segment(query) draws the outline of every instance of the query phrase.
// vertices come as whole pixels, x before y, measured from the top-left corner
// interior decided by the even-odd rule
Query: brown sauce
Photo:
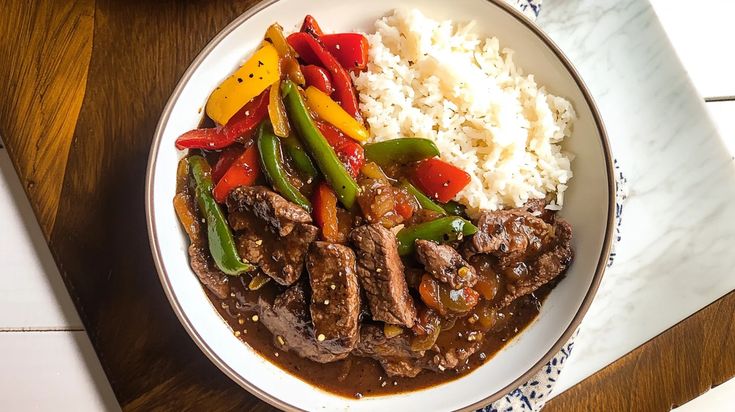
[[[282,288],[270,282],[257,291],[249,291],[245,277],[231,278],[231,295],[225,299],[219,299],[205,288],[210,301],[221,316],[228,324],[236,336],[264,357],[285,371],[325,391],[351,398],[385,395],[417,390],[452,381],[471,372],[491,358],[515,336],[521,333],[538,315],[540,305],[552,288],[553,284],[544,286],[535,293],[518,299],[512,304],[501,311],[506,316],[490,332],[485,333],[479,350],[455,370],[436,372],[425,370],[413,378],[388,377],[378,362],[372,359],[351,355],[344,360],[325,364],[317,363],[279,349],[271,334],[256,317],[258,296],[262,294],[272,297],[281,292]],[[440,347],[459,347],[467,342],[466,338],[473,328],[464,318],[457,320],[454,327],[441,333],[437,341]]]

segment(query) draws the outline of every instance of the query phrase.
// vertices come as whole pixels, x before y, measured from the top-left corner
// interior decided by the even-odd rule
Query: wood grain
[[[686,319],[570,389],[551,400],[544,410],[550,412],[603,410],[608,411],[667,411],[674,407],[679,406],[735,376],[735,295],[734,291]]]
[[[161,110],[185,68],[206,43],[229,22],[257,2],[253,0],[76,1],[72,2],[45,0],[33,3],[19,0],[0,3],[0,55],[9,57],[8,64],[0,65],[0,132],[30,199],[61,272],[120,404],[127,410],[272,410],[228,379],[197,348],[175,318],[158,281],[147,241],[143,201],[145,169],[149,146]],[[735,295],[730,294],[550,402],[549,411],[628,410],[662,410],[684,402],[735,374]]]
[[[94,6],[94,0],[68,1],[43,0],[39,1],[2,1],[2,16],[0,27],[0,56],[4,57],[0,69],[0,87],[4,101],[0,108],[0,134],[8,143],[8,152],[17,169],[43,231],[48,235],[53,227],[69,149],[84,94],[92,47]]]

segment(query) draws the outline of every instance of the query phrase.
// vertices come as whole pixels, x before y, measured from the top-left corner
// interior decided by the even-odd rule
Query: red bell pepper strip
[[[233,145],[228,147],[221,152],[214,167],[212,169],[211,175],[212,179],[215,184],[218,182],[231,166],[243,152],[243,148],[239,145]]]
[[[301,70],[305,78],[306,86],[313,86],[330,96],[334,90],[331,83],[328,72],[324,69],[316,65],[302,65]]]
[[[249,186],[253,184],[260,174],[259,156],[256,144],[251,144],[235,161],[218,182],[214,188],[213,195],[216,201],[223,204],[232,190],[240,186]]]
[[[421,161],[415,169],[413,177],[413,183],[429,196],[444,203],[449,201],[470,182],[471,178],[469,174],[462,170],[437,158],[432,158]]]
[[[315,123],[327,141],[334,150],[338,157],[353,177],[357,177],[365,162],[364,149],[359,143],[343,134],[341,131],[332,125],[324,122],[316,121]]]
[[[319,39],[327,50],[332,54],[345,70],[352,71],[361,71],[367,68],[369,44],[365,36],[358,33],[339,33],[337,34],[331,34],[320,36]]]
[[[226,125],[213,128],[197,129],[192,130],[181,135],[175,142],[176,147],[181,150],[188,149],[220,150],[230,145],[235,142],[237,138],[242,137],[253,131],[255,128],[268,113],[268,92],[266,91],[246,104],[228,121]]]
[[[306,62],[310,64],[317,64],[329,71],[332,79],[334,90],[332,98],[338,102],[343,109],[360,122],[363,122],[362,117],[359,111],[357,99],[350,76],[347,72],[332,54],[327,51],[317,38],[307,33],[297,32],[288,36],[287,41]],[[310,60],[315,57],[318,61]]]
[[[321,231],[321,235],[324,240],[331,242],[340,242],[341,239],[339,229],[339,223],[337,213],[337,198],[335,193],[325,182],[321,182],[315,191],[312,198],[313,216],[315,222]]]
[[[302,24],[300,31],[301,32],[309,33],[318,37],[323,35],[323,32],[319,25],[314,17],[310,15],[306,15]]]

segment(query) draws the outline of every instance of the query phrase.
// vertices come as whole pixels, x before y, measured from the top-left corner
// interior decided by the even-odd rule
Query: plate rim
[[[190,64],[181,77],[166,103],[160,116],[151,143],[146,170],[145,191],[145,207],[148,236],[154,264],[167,299],[183,327],[202,352],[228,377],[252,394],[271,405],[289,411],[305,411],[264,391],[239,374],[214,352],[194,327],[182,308],[171,286],[168,274],[162,262],[161,250],[158,243],[158,232],[154,218],[153,191],[155,176],[154,172],[165,126],[168,122],[174,105],[193,74],[201,65],[203,61],[233,30],[264,9],[281,0],[262,0],[238,16],[213,37]],[[477,0],[488,2],[498,7],[529,29],[548,47],[561,62],[579,88],[593,116],[594,122],[599,134],[605,160],[608,189],[607,221],[601,251],[592,281],[578,310],[567,327],[559,338],[545,354],[523,374],[506,386],[481,400],[457,409],[457,411],[472,411],[490,404],[498,400],[527,381],[558,353],[577,329],[589,308],[598,289],[605,271],[612,243],[614,231],[616,184],[612,154],[607,133],[602,117],[589,89],[577,70],[563,51],[538,25],[504,0]]]

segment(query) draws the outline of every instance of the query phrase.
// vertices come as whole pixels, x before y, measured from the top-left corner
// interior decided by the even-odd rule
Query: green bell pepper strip
[[[447,213],[444,208],[433,201],[422,192],[406,180],[402,180],[400,186],[404,188],[407,192],[415,197],[421,207],[421,208],[433,211],[441,214],[446,215]]]
[[[398,249],[399,255],[404,256],[412,253],[415,249],[415,240],[420,239],[431,240],[437,242],[443,242],[460,239],[461,237],[471,235],[477,232],[477,228],[470,222],[462,218],[454,216],[450,216],[402,229],[397,233]]]
[[[211,168],[204,158],[198,155],[189,157],[189,163],[191,167],[191,172],[196,182],[195,194],[200,210],[204,215],[206,219],[209,250],[217,267],[223,272],[229,275],[237,275],[254,270],[255,266],[241,259],[238,253],[232,233],[221,209],[212,196],[213,183],[211,177]]]
[[[334,150],[329,144],[312,120],[303,98],[300,94],[295,84],[289,80],[284,80],[282,86],[282,92],[289,117],[302,141],[314,159],[319,169],[322,173],[342,204],[348,209],[352,209],[360,188],[337,156]]]
[[[271,123],[266,120],[261,123],[258,130],[258,137],[257,142],[262,168],[267,179],[270,182],[274,189],[288,200],[299,205],[311,213],[311,204],[301,192],[289,182],[288,177],[282,163],[282,154],[280,140],[274,133]]]
[[[449,202],[439,205],[446,213],[450,215],[461,216],[466,216],[466,207],[458,202],[453,201],[449,201]]]
[[[306,152],[296,136],[291,135],[288,137],[281,140],[284,151],[289,155],[293,162],[294,166],[308,181],[307,183],[310,183],[318,177],[318,171],[314,165],[311,158]]]
[[[366,144],[364,147],[366,159],[382,166],[396,163],[403,164],[418,161],[440,155],[439,151],[435,143],[429,139],[417,138],[399,138],[376,143]]]

